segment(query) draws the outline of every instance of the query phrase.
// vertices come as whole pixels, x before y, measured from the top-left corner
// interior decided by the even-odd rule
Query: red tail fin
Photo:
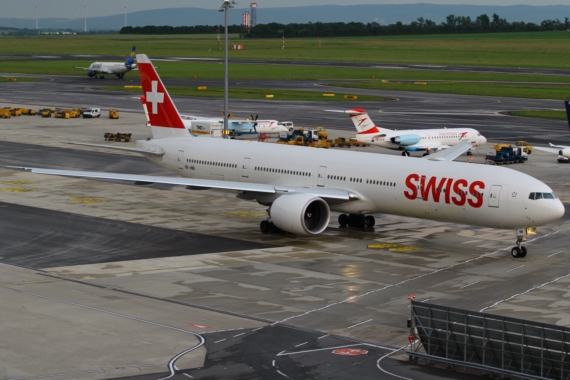
[[[147,55],[141,54],[137,54],[137,60],[144,96],[141,100],[147,105],[148,118],[153,130],[153,137],[159,137],[189,136],[189,134],[173,102],[150,60]],[[178,130],[182,133],[172,133]],[[164,130],[169,128],[170,131]]]

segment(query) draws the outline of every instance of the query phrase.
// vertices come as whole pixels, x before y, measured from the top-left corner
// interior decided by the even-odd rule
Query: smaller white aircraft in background
[[[135,51],[137,46],[133,46],[132,50],[129,57],[127,61],[123,63],[119,62],[95,62],[91,64],[88,68],[78,67],[73,68],[87,70],[87,76],[92,77],[104,79],[104,75],[115,75],[119,78],[122,79],[126,73],[133,70],[137,70],[137,64],[134,63],[136,55]]]
[[[480,134],[477,130],[469,128],[463,128],[412,130],[393,130],[377,127],[370,118],[366,111],[358,108],[354,108],[346,111],[339,111],[329,110],[332,112],[341,112],[349,114],[358,132],[356,137],[357,141],[379,146],[390,149],[402,151],[403,156],[415,151],[424,152],[424,156],[433,151],[438,151],[461,143],[466,141],[474,146],[478,146],[486,143],[486,138]],[[467,154],[471,154],[470,149]]]
[[[558,162],[562,163],[566,163],[570,162],[570,146],[556,145],[549,143],[550,147],[533,147],[536,149],[560,155],[558,156]],[[570,108],[569,101],[564,101],[569,127],[570,130]]]

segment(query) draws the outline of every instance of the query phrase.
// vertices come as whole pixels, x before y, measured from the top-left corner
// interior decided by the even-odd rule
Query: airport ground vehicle
[[[112,119],[119,119],[119,113],[117,108],[112,108],[110,109],[109,110],[109,118]]]
[[[11,113],[9,109],[0,109],[0,118],[11,118]]]
[[[508,147],[503,147],[498,151],[495,149],[488,151],[486,157],[486,161],[498,165],[518,163],[522,163],[527,162],[528,158],[527,154],[523,152],[523,147],[518,147],[506,146]]]
[[[523,148],[523,152],[529,154],[533,153],[532,152],[532,146],[528,145],[528,143],[529,142],[520,140],[515,142],[516,146],[524,147]]]
[[[38,111],[41,116],[44,117],[51,117],[52,111],[53,110],[49,109],[45,108],[47,109],[42,109]]]
[[[88,108],[90,109],[86,109],[83,114],[83,118],[91,118],[100,117],[101,115],[101,113],[100,108]]]
[[[346,138],[342,137],[335,138],[337,139],[332,140],[331,145],[334,147],[350,147],[350,143]]]
[[[35,115],[37,114],[36,110],[33,109],[23,108],[21,109],[20,110],[22,115],[36,116]]]
[[[21,116],[21,110],[19,108],[9,107],[4,107],[4,109],[9,111],[12,117],[13,116]]]
[[[105,133],[104,135],[105,141],[115,141],[119,142],[122,141],[127,142],[131,141],[132,134],[130,133]]]

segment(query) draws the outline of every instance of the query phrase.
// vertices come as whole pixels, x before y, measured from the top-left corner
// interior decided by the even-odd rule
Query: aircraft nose
[[[564,214],[565,212],[565,208],[561,201],[560,200],[556,200],[556,202],[554,202],[550,205],[549,210],[549,214],[553,221],[560,219]]]
[[[485,144],[487,141],[487,139],[483,136],[480,137],[481,144]]]

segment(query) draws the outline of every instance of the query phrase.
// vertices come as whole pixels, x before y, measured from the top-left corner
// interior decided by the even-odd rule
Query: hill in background
[[[545,6],[530,6],[526,5],[506,6],[444,5],[420,3],[415,4],[354,5],[342,6],[317,6],[274,8],[265,8],[261,7],[257,9],[257,24],[264,24],[275,22],[283,24],[317,22],[353,22],[391,24],[400,21],[404,23],[414,21],[421,17],[441,24],[450,13],[456,16],[469,16],[473,19],[482,14],[491,15],[495,13],[510,22],[517,21],[539,23],[545,20],[559,18],[562,22],[565,17],[570,17],[570,6],[561,5]],[[196,8],[173,8],[148,11],[133,12],[128,14],[128,26],[162,25],[179,26],[206,25],[223,24],[223,14],[216,10]],[[124,14],[111,16],[87,18],[88,30],[120,30],[124,25]],[[39,18],[39,28],[83,30],[83,18],[72,19],[58,18]],[[35,29],[35,19],[0,18],[0,27],[9,27]],[[250,8],[238,8],[230,10],[229,24],[242,24],[242,14]]]

